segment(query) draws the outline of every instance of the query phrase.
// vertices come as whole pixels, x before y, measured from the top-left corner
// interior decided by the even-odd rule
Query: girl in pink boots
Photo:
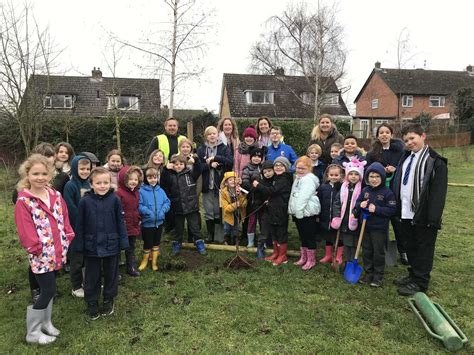
[[[336,255],[336,261],[340,266],[343,261],[343,247],[342,238],[339,239],[337,246],[334,246],[337,232],[331,228],[331,221],[334,215],[333,206],[337,196],[339,195],[341,186],[344,178],[344,171],[340,165],[330,164],[326,170],[324,176],[324,183],[322,183],[318,189],[318,195],[321,206],[321,212],[319,216],[319,229],[322,239],[325,240],[325,256],[320,261],[320,263],[332,263],[333,254],[334,248],[337,248]]]
[[[316,263],[316,257],[317,235],[316,231],[317,225],[316,218],[319,214],[321,210],[320,202],[316,194],[319,186],[319,180],[312,172],[312,162],[310,158],[306,156],[302,156],[295,162],[296,170],[296,177],[293,183],[290,196],[288,211],[292,216],[297,228],[301,242],[301,258],[293,265],[302,266],[303,270],[307,271],[314,267]]]

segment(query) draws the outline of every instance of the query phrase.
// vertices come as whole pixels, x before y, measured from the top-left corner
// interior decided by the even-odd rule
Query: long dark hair
[[[391,132],[392,136],[394,131],[392,126],[387,123],[382,123],[377,127],[376,134],[376,139],[372,146],[373,160],[374,161],[382,163],[382,154],[383,148],[382,144],[379,140],[378,137],[380,129],[383,127],[387,128]]]

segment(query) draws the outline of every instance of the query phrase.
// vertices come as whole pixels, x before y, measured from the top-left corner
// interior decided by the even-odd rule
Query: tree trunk
[[[178,20],[178,4],[179,0],[175,0],[174,4],[173,15],[173,27],[172,44],[172,48],[171,52],[172,56],[171,61],[171,74],[170,83],[171,81],[170,93],[169,112],[168,117],[173,117],[174,103],[175,84],[176,66],[176,59],[177,55],[176,50],[176,43]]]
[[[120,118],[116,113],[115,116],[115,133],[116,137],[117,149],[121,151],[121,141],[120,124]]]

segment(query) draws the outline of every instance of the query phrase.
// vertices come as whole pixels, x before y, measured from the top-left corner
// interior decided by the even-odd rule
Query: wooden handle
[[[366,223],[366,219],[364,217],[362,224],[361,230],[359,236],[359,238],[355,255],[355,259],[358,259],[359,254],[362,241],[365,230]]]

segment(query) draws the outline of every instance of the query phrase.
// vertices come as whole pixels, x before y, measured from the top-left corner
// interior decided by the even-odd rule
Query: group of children
[[[246,164],[235,171],[235,158],[229,148],[218,139],[217,129],[211,125],[204,132],[205,143],[194,154],[193,143],[185,138],[179,141],[179,153],[168,159],[161,150],[153,151],[144,167],[127,166],[121,151],[113,150],[107,155],[106,163],[102,168],[94,154],[86,152],[75,155],[70,144],[61,143],[55,148],[44,143],[21,165],[15,213],[15,218],[21,243],[28,251],[30,263],[30,284],[36,284],[40,290],[39,296],[27,312],[28,342],[47,343],[54,341],[59,332],[50,322],[52,302],[55,292],[55,271],[69,260],[73,296],[85,298],[91,320],[114,312],[114,300],[118,289],[120,252],[125,249],[127,274],[138,277],[151,261],[151,269],[157,271],[161,238],[165,221],[175,227],[174,240],[172,244],[172,255],[179,255],[182,246],[185,222],[190,236],[200,254],[207,255],[201,232],[199,197],[201,192],[209,242],[213,241],[216,224],[223,224],[226,244],[233,244],[239,236],[240,226],[245,222],[249,248],[256,242],[258,259],[265,259],[277,266],[288,262],[287,255],[289,216],[294,220],[301,242],[300,257],[294,264],[307,271],[317,264],[317,245],[323,241],[326,252],[320,263],[341,263],[353,260],[360,229],[361,215],[368,215],[363,243],[363,255],[365,274],[361,281],[376,287],[382,286],[385,261],[384,250],[388,235],[388,222],[396,211],[397,203],[391,190],[387,187],[384,167],[376,161],[367,167],[354,135],[346,137],[342,146],[336,143],[331,148],[333,163],[326,166],[320,161],[321,147],[315,143],[308,147],[307,154],[297,159],[294,165],[296,173],[292,174],[290,161],[285,156],[278,156],[273,161],[265,160],[265,149],[254,145],[249,138],[238,154],[248,156]],[[137,270],[135,259],[136,238],[143,238],[143,258]],[[265,258],[265,245],[273,244],[273,253]],[[103,297],[102,308],[98,302],[102,291]],[[260,226],[260,233],[256,233],[257,222]]]

